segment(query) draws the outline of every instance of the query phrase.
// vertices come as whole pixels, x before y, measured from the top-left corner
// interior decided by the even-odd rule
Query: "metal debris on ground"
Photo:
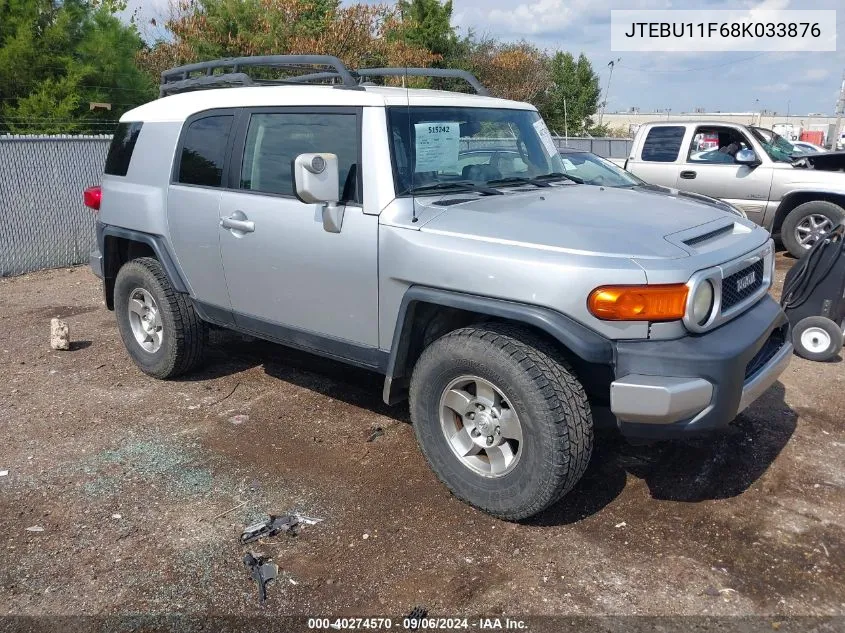
[[[292,536],[296,536],[299,530],[302,525],[314,525],[322,520],[293,513],[284,515],[270,515],[267,520],[248,525],[243,531],[240,538],[242,544],[247,544],[264,537],[274,536],[283,532]]]
[[[409,621],[409,625],[408,630],[415,631],[421,628],[422,622],[421,621],[428,617],[428,612],[426,608],[421,606],[415,606],[404,620]]]
[[[41,526],[36,526],[38,525],[34,526],[26,527],[26,531],[31,532],[43,532],[44,528]]]
[[[366,442],[372,442],[379,437],[384,435],[385,433],[384,429],[380,426],[375,426],[371,428],[371,432],[368,436]]]
[[[277,578],[278,574],[278,566],[270,558],[259,555],[255,555],[251,553],[246,553],[243,559],[243,563],[250,573],[252,578],[258,586],[259,594],[259,604],[265,604],[267,596],[266,589],[269,583]]]
[[[0,470],[0,477],[4,477],[8,475],[10,471],[6,470]]]

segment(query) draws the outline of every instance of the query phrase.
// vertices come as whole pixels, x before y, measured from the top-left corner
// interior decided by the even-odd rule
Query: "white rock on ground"
[[[51,326],[50,345],[53,350],[70,350],[70,345],[69,328],[67,324],[59,319],[53,318],[51,321]]]

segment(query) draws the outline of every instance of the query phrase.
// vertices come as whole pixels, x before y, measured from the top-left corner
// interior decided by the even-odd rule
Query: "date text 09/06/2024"
[[[372,618],[309,618],[307,624],[309,629],[322,630],[389,630],[395,628],[399,630],[419,631],[428,630],[517,630],[524,631],[528,630],[527,622],[520,619],[493,617],[484,617],[473,619],[457,617],[453,618],[438,618],[434,617],[416,618],[404,617],[401,621],[388,618],[370,617]]]

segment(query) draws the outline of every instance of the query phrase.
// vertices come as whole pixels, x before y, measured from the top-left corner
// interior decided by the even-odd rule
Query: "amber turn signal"
[[[686,309],[688,287],[684,284],[668,284],[666,285],[653,285],[635,286],[631,285],[609,286],[602,286],[593,290],[588,299],[588,308],[593,315],[602,320],[629,321],[667,321],[683,319]]]

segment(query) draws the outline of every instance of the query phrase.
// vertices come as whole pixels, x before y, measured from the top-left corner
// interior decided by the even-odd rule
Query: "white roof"
[[[341,89],[326,85],[305,85],[299,86],[285,85],[281,86],[259,86],[200,90],[173,95],[150,102],[127,112],[121,117],[121,121],[166,122],[182,122],[194,113],[216,108],[279,106],[394,106],[399,105],[480,107],[535,110],[534,106],[526,103],[476,95],[435,90],[407,89],[399,87],[366,86],[364,90]]]

